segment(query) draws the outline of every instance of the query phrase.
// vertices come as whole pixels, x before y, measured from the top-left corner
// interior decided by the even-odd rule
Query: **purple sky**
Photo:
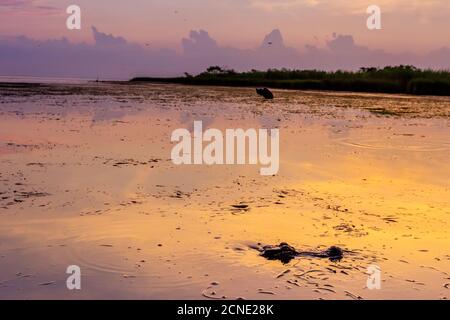
[[[0,75],[21,75],[95,77],[125,78],[136,75],[169,75],[201,71],[210,64],[217,64],[241,70],[253,68],[284,67],[330,69],[355,69],[361,66],[382,66],[388,64],[414,64],[421,67],[450,68],[450,0],[377,0],[371,1],[349,0],[135,0],[131,1],[105,0],[0,0]],[[372,4],[380,5],[382,12],[382,30],[369,31],[366,26],[366,8]],[[67,7],[71,4],[78,4],[82,10],[82,30],[68,30],[65,25]],[[268,34],[271,41],[263,40]]]

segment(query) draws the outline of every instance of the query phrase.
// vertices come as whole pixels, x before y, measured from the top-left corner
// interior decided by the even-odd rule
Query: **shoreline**
[[[424,96],[450,97],[450,91],[443,93],[436,92],[426,93],[419,93],[409,92],[402,90],[381,90],[374,88],[365,89],[356,87],[352,89],[346,88],[333,88],[321,83],[296,82],[292,83],[280,81],[254,81],[238,80],[228,81],[194,80],[187,78],[168,78],[136,77],[138,78],[133,78],[128,81],[99,81],[105,83],[121,83],[128,84],[141,83],[164,84],[173,84],[212,87],[216,86],[232,88],[246,88],[267,87],[271,89],[281,89],[295,91],[312,91],[337,92],[362,93],[385,94],[417,96],[426,97]]]
[[[172,79],[179,79],[177,78],[147,78],[151,80],[140,80],[136,81],[130,80],[102,80],[98,81],[94,80],[86,80],[82,82],[29,82],[4,82],[0,81],[0,89],[20,89],[46,87],[57,86],[67,86],[95,84],[130,85],[130,86],[142,84],[165,85],[174,85],[189,86],[211,88],[215,87],[230,88],[256,88],[261,86],[253,85],[233,85],[217,83],[193,83],[172,81]],[[446,95],[422,94],[422,95],[403,92],[388,92],[343,90],[321,89],[304,89],[286,88],[273,86],[268,86],[269,89],[280,90],[285,90],[290,92],[319,93],[331,94],[368,95],[384,95],[389,97],[422,98],[435,98],[439,99],[446,98],[450,98],[450,94]]]
[[[131,82],[170,83],[196,85],[216,85],[231,87],[266,87],[276,89],[311,90],[346,91],[372,93],[387,93],[423,95],[450,96],[450,72],[445,70],[436,71],[428,69],[424,70],[411,66],[399,65],[401,66],[387,66],[383,68],[361,68],[357,71],[345,71],[339,70],[331,72],[326,71],[312,70],[270,69],[265,71],[255,70],[243,72],[238,72],[232,69],[224,69],[218,66],[211,66],[205,71],[196,75],[185,73],[184,77],[135,77],[129,80]]]

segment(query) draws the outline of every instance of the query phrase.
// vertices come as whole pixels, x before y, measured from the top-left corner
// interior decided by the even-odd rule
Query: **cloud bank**
[[[356,70],[362,67],[410,64],[423,68],[450,69],[450,48],[443,47],[423,55],[409,53],[393,54],[358,45],[351,35],[334,34],[323,49],[309,44],[301,52],[284,44],[282,33],[275,29],[266,36],[258,47],[247,50],[221,46],[205,30],[191,31],[187,38],[181,39],[182,51],[179,53],[171,49],[157,49],[129,42],[124,38],[101,32],[92,26],[94,44],[72,43],[64,38],[56,40],[39,41],[22,36],[18,37],[9,37],[0,39],[0,75],[7,76],[72,77],[78,78],[125,79],[135,76],[170,76],[181,75],[185,72],[199,73],[211,65],[218,65],[240,71],[254,69],[282,68],[336,70]]]

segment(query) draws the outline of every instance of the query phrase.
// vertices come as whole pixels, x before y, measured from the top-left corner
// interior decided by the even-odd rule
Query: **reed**
[[[215,66],[209,67],[206,71],[194,76],[186,73],[184,77],[164,78],[140,77],[129,80],[133,82],[154,82],[177,83],[195,85],[231,86],[248,87],[266,87],[286,89],[309,90],[351,91],[360,92],[391,93],[400,93],[420,95],[441,95],[450,96],[450,72],[443,70],[438,71],[427,69],[423,70],[412,66],[401,66],[378,68],[362,68],[357,71],[335,71],[331,72],[315,70],[270,69],[266,71],[253,70],[244,72],[240,72]]]

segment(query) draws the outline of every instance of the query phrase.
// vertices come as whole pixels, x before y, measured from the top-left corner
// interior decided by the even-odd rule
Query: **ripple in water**
[[[404,137],[397,138],[373,139],[353,139],[344,139],[339,141],[339,144],[352,147],[365,149],[378,150],[395,150],[402,151],[425,152],[434,152],[445,151],[450,150],[450,144],[443,141],[421,141],[415,140],[411,141],[412,137],[408,140],[404,139]]]

